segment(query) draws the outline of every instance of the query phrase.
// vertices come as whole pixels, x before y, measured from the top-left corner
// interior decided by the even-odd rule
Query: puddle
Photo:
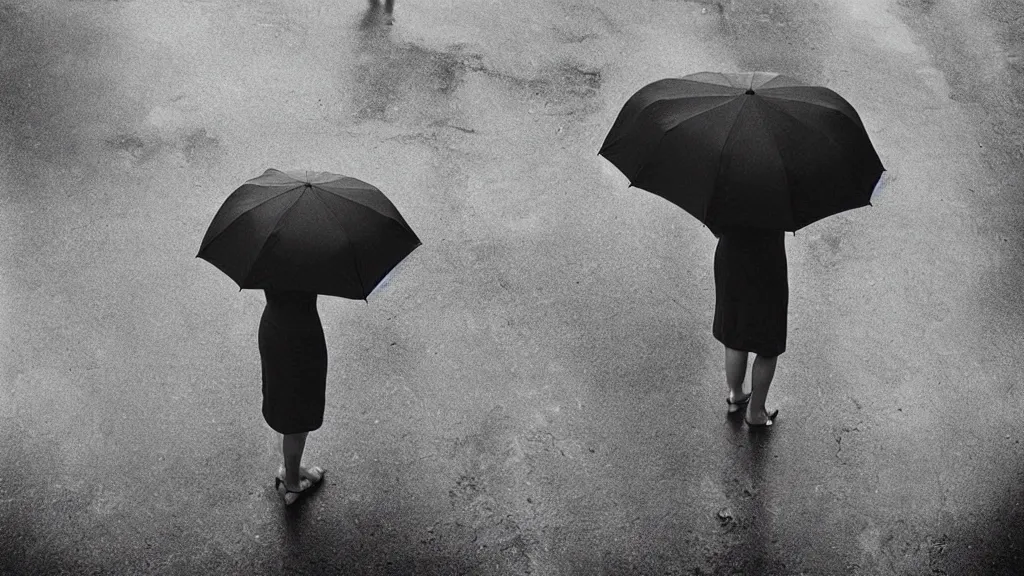
[[[593,101],[602,86],[602,73],[599,69],[587,67],[573,61],[564,61],[541,68],[535,76],[523,77],[503,72],[481,65],[472,69],[517,90],[529,92],[531,100],[540,101],[545,114],[553,115],[587,113],[594,111],[596,105]]]
[[[603,37],[621,32],[621,27],[602,9],[595,6],[579,4],[562,6],[565,15],[564,26],[555,26],[554,31],[560,42],[568,44],[576,44],[592,40],[596,40]]]
[[[181,149],[186,159],[190,163],[205,159],[209,159],[214,157],[220,152],[220,142],[218,138],[210,136],[205,128],[200,128],[183,137]]]
[[[116,135],[106,140],[106,144],[114,149],[128,154],[135,158],[140,158],[146,149],[146,144],[139,135],[132,133],[125,133]]]
[[[437,49],[412,42],[395,41],[400,33],[395,27],[384,24],[381,5],[371,2],[358,27],[360,36],[358,46],[359,58],[352,80],[357,120],[403,121],[430,126],[453,127],[465,134],[472,134],[474,129],[451,120],[452,99],[466,80],[468,74],[482,74],[514,90],[530,93],[529,99],[542,101],[547,114],[572,114],[593,109],[589,102],[601,90],[602,72],[569,59],[540,66],[535,70],[525,73],[497,68],[471,44],[455,43]],[[615,31],[616,24],[601,9],[584,5],[565,6],[567,27],[557,27],[556,34],[564,43],[579,43]],[[595,25],[580,26],[581,20]]]
[[[135,131],[120,133],[108,138],[104,142],[109,148],[126,156],[133,162],[141,163],[152,160],[165,152],[180,153],[188,163],[216,158],[221,149],[220,140],[208,134],[206,128],[198,128],[189,132],[177,131],[167,139],[156,134]]]
[[[390,37],[391,27],[375,25],[371,28],[363,28],[360,43],[361,61],[356,67],[354,75],[354,98],[356,102],[356,118],[363,120],[392,120],[401,115],[400,108],[406,105],[419,106],[432,104],[439,108],[445,108],[443,101],[452,95],[462,83],[464,75],[477,56],[466,53],[463,46],[456,44],[441,50],[435,50],[411,43],[396,43]],[[437,114],[426,114],[426,122],[437,121]]]

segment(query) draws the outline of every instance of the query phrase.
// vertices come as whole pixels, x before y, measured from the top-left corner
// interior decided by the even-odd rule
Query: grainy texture
[[[0,0],[0,560],[0,573],[198,574],[735,574],[1011,574],[1021,565],[1022,395],[1024,276],[1020,6],[1005,1],[768,0],[674,1],[578,0],[402,0],[391,27],[365,1],[263,0]],[[703,70],[777,71],[835,89],[857,108],[889,172],[874,206],[827,219],[786,238],[790,291],[788,340],[768,402],[781,413],[771,434],[752,437],[725,418],[723,352],[712,336],[714,236],[666,201],[637,190],[596,154],[605,133],[628,96],[649,81]],[[307,462],[326,468],[325,486],[295,510],[286,512],[271,482],[280,460],[276,438],[261,420],[257,328],[264,301],[194,257],[206,226],[229,191],[268,167],[335,171],[374,183],[391,198],[424,243],[366,303],[319,299],[330,359],[325,424],[307,440]]]

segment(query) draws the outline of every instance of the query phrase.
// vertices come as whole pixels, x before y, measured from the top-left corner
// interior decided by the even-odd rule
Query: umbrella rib
[[[729,84],[717,84],[717,83],[701,81],[683,77],[681,78],[670,78],[652,83],[653,84],[669,80],[704,86],[710,86],[727,90],[743,90]],[[736,95],[733,93],[725,93],[723,94],[696,94],[679,96],[682,98],[692,98],[710,96],[727,96]],[[678,89],[678,87],[674,87],[674,89]]]
[[[789,172],[786,166],[785,159],[782,157],[781,148],[779,141],[775,133],[767,128],[767,120],[764,114],[760,114],[763,126],[776,145],[775,151],[784,176],[786,181],[786,190],[791,217],[795,213],[793,205],[793,199]],[[795,218],[793,218],[793,223],[795,227]]]
[[[683,120],[680,124],[696,116],[709,112],[734,101],[738,94],[731,94],[727,95],[705,95],[683,96],[669,96],[657,99],[652,101],[638,111],[633,120],[632,124],[635,125],[638,119],[642,116],[655,104],[663,102],[707,97],[708,98],[729,98],[729,100],[716,105],[690,117]],[[629,137],[629,133],[621,134],[614,140],[602,146],[601,151],[605,150],[612,145],[616,144]],[[679,124],[665,131],[665,133],[676,128]],[[639,174],[639,168],[636,173]],[[661,137],[664,137],[664,132]]]
[[[796,122],[808,129],[814,132],[821,134],[839,153],[843,157],[847,156],[841,145],[830,137],[829,134],[804,121],[790,113],[776,106],[769,104],[771,102],[763,101],[770,105],[772,109],[791,118]],[[852,121],[846,114],[839,112],[842,117]],[[792,197],[790,197],[790,204],[792,210]],[[797,226],[794,218],[793,226]],[[812,105],[810,103],[805,104]]]
[[[717,190],[717,183],[723,171],[723,165],[721,161],[721,155],[723,155],[725,150],[738,122],[739,117],[749,101],[749,99],[744,99],[735,117],[728,133],[723,143],[719,158],[719,168],[716,173],[714,182],[712,183],[711,192],[704,207],[702,222],[706,225],[707,213],[714,196]]]
[[[772,107],[772,109],[791,118],[806,128],[821,135],[842,153],[843,151],[842,147],[830,135],[819,128],[810,124],[809,124],[796,116],[781,108],[772,104],[765,100],[761,100]],[[849,117],[837,110],[845,118],[849,119]],[[814,105],[806,102],[804,104]]]
[[[731,93],[719,93],[697,94],[691,94],[673,95],[662,97],[652,101],[651,103],[653,103],[670,99],[674,100],[679,99],[709,98],[722,97],[733,97],[741,95],[743,94],[733,92]],[[738,88],[733,88],[725,86],[720,86],[721,88],[739,90]]]
[[[661,144],[667,135],[672,131],[678,128],[683,124],[695,118],[729,104],[735,101],[735,98],[731,98],[730,100],[714,106],[681,121],[674,126],[664,131],[660,137],[658,143],[654,148],[656,150],[660,148]],[[639,180],[639,177],[650,161],[646,161],[635,171],[635,177],[631,179],[631,185],[633,181]],[[618,142],[624,138],[624,137],[614,140],[613,144]],[[742,105],[740,109],[742,112]]]
[[[342,175],[337,175],[338,177],[333,179],[311,184],[315,186],[324,187],[344,182],[345,187],[364,190],[377,190],[377,188],[371,184],[354,177]]]
[[[289,207],[283,211],[276,221],[271,231],[263,241],[260,248],[257,252],[252,264],[247,272],[245,277],[243,280],[243,285],[249,281],[252,271],[256,266],[270,237],[277,231],[282,221],[290,212],[294,208],[301,196],[300,193],[295,199]],[[284,194],[290,192],[298,187],[297,187],[283,193]]]
[[[204,247],[208,246],[214,242],[213,241],[226,232],[228,228],[240,218],[246,214],[268,202],[275,199],[296,189],[302,186],[296,186],[292,188],[269,197],[259,202],[243,212],[240,213],[223,227],[220,231],[201,246],[200,253]],[[258,187],[263,185],[254,185]]]
[[[680,79],[687,80],[697,83],[706,84],[729,87],[730,88],[735,88],[732,83],[729,79],[724,73],[720,72],[708,72],[709,74],[719,76],[727,84],[717,84],[710,82],[704,82],[702,81],[689,79],[684,77]]]
[[[847,115],[845,111],[837,107],[827,103],[809,101],[804,99],[785,96],[778,96],[770,94],[765,94],[763,91],[758,94],[762,95],[763,99],[775,99],[801,103],[813,106],[817,106],[835,111],[852,120],[854,119]]]
[[[728,98],[729,100],[716,105],[709,109],[701,112],[701,114],[725,105],[733,101],[743,94],[726,94],[722,95],[710,95],[688,96],[677,96],[662,98],[651,103],[679,100],[685,100],[699,98]],[[647,106],[643,109],[646,110]]]
[[[364,204],[358,202],[339,193],[333,191],[325,187],[319,186],[313,186],[318,190],[322,190],[336,197],[356,205],[360,207],[365,208],[374,212],[381,216],[390,220],[395,220],[391,215],[385,214],[371,206]],[[379,190],[368,184],[369,188],[361,188],[359,189],[379,192]]]
[[[356,275],[360,285],[361,290],[367,297],[366,287],[362,279],[359,269],[359,265],[354,246],[347,232],[344,228],[340,220],[328,204],[322,200],[316,192],[320,188],[312,188],[317,201],[323,205],[325,209],[338,224],[338,229],[344,234],[349,245],[353,247],[351,254]],[[352,201],[346,198],[344,200]],[[365,300],[365,295],[363,299]]]

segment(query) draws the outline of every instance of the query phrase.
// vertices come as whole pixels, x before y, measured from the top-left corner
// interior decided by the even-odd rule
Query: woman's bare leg
[[[743,384],[746,372],[748,359],[748,352],[732,349],[725,346],[725,367],[727,383],[730,393],[729,398],[734,401],[741,399],[744,395],[743,388]]]
[[[282,450],[284,459],[285,474],[284,481],[288,490],[296,491],[300,490],[300,476],[301,462],[306,438],[308,433],[300,433],[296,434],[283,434]]]
[[[306,439],[308,433],[282,434],[282,451],[284,458],[284,465],[279,468],[277,477],[281,482],[278,486],[278,491],[284,496],[286,505],[294,503],[299,497],[299,493],[313,487],[323,479],[324,470],[318,466],[308,467],[302,466],[301,462]]]
[[[766,398],[775,372],[778,357],[765,357],[757,354],[754,361],[752,372],[751,396],[746,417],[747,421],[756,424],[764,424],[768,418],[768,412],[765,407]]]

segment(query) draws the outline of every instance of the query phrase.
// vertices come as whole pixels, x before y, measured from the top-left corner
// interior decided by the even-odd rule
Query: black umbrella
[[[355,299],[365,299],[388,273],[421,243],[395,207],[376,187],[354,178],[325,172],[290,173],[269,169],[262,175],[245,183],[230,195],[216,214],[206,233],[197,256],[210,262],[230,277],[242,288],[304,291]]]
[[[809,86],[786,76],[761,72],[729,74],[704,72],[683,77],[659,80],[642,88],[627,101],[598,152],[624,173],[633,185],[663,197],[691,213],[714,231],[734,227],[757,228],[794,231],[827,216],[869,204],[873,190],[884,169],[855,109],[840,96],[828,88]]]

